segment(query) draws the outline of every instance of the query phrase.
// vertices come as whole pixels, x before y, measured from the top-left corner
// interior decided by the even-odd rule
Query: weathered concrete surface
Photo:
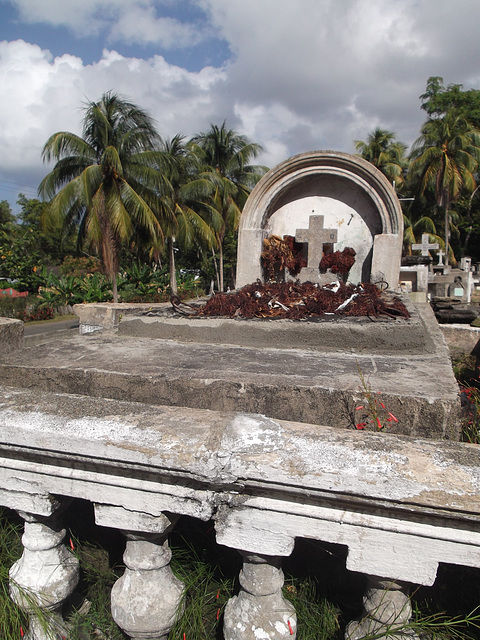
[[[10,353],[23,348],[24,342],[24,324],[22,321],[9,318],[0,317],[0,353]]]
[[[347,567],[352,570],[422,584],[432,584],[439,561],[480,567],[480,449],[472,445],[345,430],[272,419],[263,416],[157,406],[72,395],[47,393],[3,387],[0,391],[0,485],[6,494],[23,494],[25,502],[49,494],[82,498],[98,504],[120,507],[127,512],[161,517],[163,512],[189,515],[206,520],[215,517],[218,542],[249,553],[271,556],[289,556],[297,536],[348,545]]]
[[[73,307],[75,314],[79,317],[80,329],[80,334],[90,333],[101,330],[109,330],[117,328],[122,318],[130,315],[134,315],[151,310],[157,311],[166,310],[171,307],[170,303],[138,303],[134,305],[127,303],[99,303],[95,304],[78,304]]]
[[[470,354],[480,338],[480,328],[472,327],[468,325],[454,324],[441,324],[439,327],[444,337],[452,357],[460,356],[462,354]]]
[[[436,347],[424,320],[411,303],[408,308],[412,315],[411,319],[381,320],[373,321],[369,318],[338,317],[304,321],[286,320],[214,318],[206,317],[182,317],[168,309],[164,310],[163,318],[131,315],[121,320],[118,325],[118,333],[125,336],[167,339],[186,343],[236,345],[256,348],[261,347],[280,349],[305,349],[326,352],[384,354],[404,354],[435,353]],[[430,329],[436,329],[433,323]]]
[[[379,392],[386,407],[399,419],[389,430],[415,436],[458,439],[458,389],[450,364],[448,352],[431,310],[426,305],[419,313],[429,332],[435,350],[409,348],[406,344],[404,353],[385,355],[368,348],[365,340],[361,352],[341,348],[347,343],[346,334],[338,332],[338,351],[327,349],[323,351],[302,348],[288,349],[190,343],[168,340],[129,337],[113,333],[78,336],[62,342],[40,345],[0,358],[0,378],[5,384],[45,391],[56,391],[174,406],[259,413],[275,418],[342,427],[353,427],[358,420],[354,407],[363,399],[358,367],[374,392]]]

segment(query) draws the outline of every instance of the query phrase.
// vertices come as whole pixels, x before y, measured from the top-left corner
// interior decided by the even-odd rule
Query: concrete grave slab
[[[232,321],[207,324],[204,319],[197,319],[207,332],[204,336],[189,320],[182,318],[171,324],[158,318],[130,317],[121,320],[118,332],[108,332],[79,336],[64,341],[36,346],[0,359],[0,375],[4,383],[14,386],[35,388],[39,391],[59,391],[97,397],[115,398],[173,406],[259,413],[271,417],[339,427],[355,428],[355,404],[362,399],[359,368],[375,393],[379,392],[386,406],[399,420],[390,430],[414,436],[458,438],[458,387],[454,378],[446,346],[430,307],[418,305],[417,324],[410,334],[395,331],[395,323],[334,323],[264,322]]]

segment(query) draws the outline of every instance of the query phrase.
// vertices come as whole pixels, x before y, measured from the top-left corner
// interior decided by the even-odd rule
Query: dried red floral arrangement
[[[409,318],[410,314],[400,299],[392,294],[381,291],[375,284],[367,283],[356,285],[337,283],[322,286],[309,282],[304,283],[292,282],[263,284],[259,281],[234,292],[216,294],[194,314],[201,316],[219,316],[223,317],[303,319],[330,315],[341,316],[361,316],[375,318]]]
[[[261,254],[261,259],[262,265],[268,280],[275,281],[281,272],[287,269],[291,276],[294,278],[307,263],[302,254],[301,245],[295,241],[295,237],[287,235],[282,238],[278,236],[272,235],[263,241],[263,250]]]
[[[320,273],[326,273],[327,270],[335,274],[339,274],[343,276],[347,276],[351,268],[355,262],[356,251],[351,247],[347,247],[342,251],[337,251],[324,255],[321,260],[319,265]]]

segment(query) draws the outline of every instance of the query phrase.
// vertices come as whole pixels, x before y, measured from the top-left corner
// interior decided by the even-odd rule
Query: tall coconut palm
[[[241,212],[250,191],[266,171],[266,167],[248,164],[261,152],[261,146],[255,143],[250,142],[247,137],[227,128],[225,122],[219,127],[212,124],[210,130],[199,134],[191,139],[197,150],[199,159],[206,165],[203,176],[209,178],[214,188],[211,198],[208,203],[207,208],[211,216],[211,224],[215,231],[219,253],[220,291],[224,290],[223,255],[223,245],[227,230],[237,231]]]
[[[405,156],[406,146],[402,143],[395,140],[395,133],[377,127],[368,136],[366,141],[355,140],[355,146],[360,156],[370,162],[384,174],[391,182],[395,182],[396,187],[400,189],[404,183],[404,175],[407,164],[407,160]]]
[[[158,199],[157,195],[164,182],[162,175],[156,170],[153,161],[159,138],[152,120],[145,111],[113,92],[106,92],[99,101],[87,103],[83,123],[83,133],[81,137],[69,132],[59,132],[52,135],[45,144],[42,155],[44,161],[57,160],[54,169],[41,181],[39,193],[49,204],[46,210],[46,215],[67,225],[78,225],[79,240],[94,246],[98,250],[105,271],[112,282],[114,302],[118,300],[116,276],[119,265],[119,249],[132,235],[135,229],[140,228],[153,239],[162,236],[162,229],[155,212]]]
[[[411,180],[417,180],[420,194],[424,195],[428,189],[434,193],[437,206],[444,213],[444,234],[446,258],[446,264],[449,264],[449,244],[450,230],[451,204],[456,201],[463,191],[472,193],[476,187],[474,174],[478,167],[480,159],[480,131],[476,130],[462,117],[453,111],[449,111],[443,118],[428,120],[422,128],[421,135],[412,146],[411,161],[409,172]]]
[[[209,248],[216,245],[216,236],[209,223],[200,214],[204,207],[203,202],[207,200],[213,189],[212,184],[208,177],[200,173],[196,155],[192,153],[191,147],[185,143],[183,135],[176,135],[170,140],[163,140],[160,145],[160,151],[158,169],[162,174],[164,181],[161,192],[158,213],[161,220],[165,221],[164,230],[167,241],[169,259],[170,285],[173,294],[177,293],[174,246],[175,242],[185,249],[191,248],[195,244]]]

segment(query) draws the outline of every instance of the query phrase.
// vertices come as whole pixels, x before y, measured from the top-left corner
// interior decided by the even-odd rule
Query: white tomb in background
[[[245,206],[240,222],[236,288],[263,279],[261,256],[263,240],[272,235],[298,237],[299,230],[312,228],[311,218],[323,216],[323,229],[335,231],[334,251],[340,251],[351,246],[356,252],[356,261],[349,274],[349,281],[354,283],[385,280],[394,290],[398,286],[401,257],[403,232],[403,216],[398,199],[393,188],[383,174],[370,163],[361,158],[344,153],[328,151],[314,151],[300,154],[284,161],[266,174],[252,192]]]

